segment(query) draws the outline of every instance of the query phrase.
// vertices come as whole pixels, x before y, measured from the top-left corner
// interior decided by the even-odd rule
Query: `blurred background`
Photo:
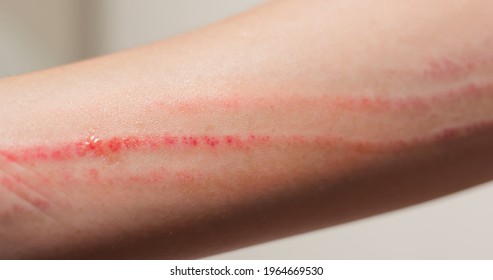
[[[253,7],[263,0],[140,0],[0,0],[0,78],[50,67],[112,52],[144,44],[188,31]],[[279,240],[210,257],[210,259],[438,259],[493,259],[493,184],[489,183],[430,202],[355,222]]]

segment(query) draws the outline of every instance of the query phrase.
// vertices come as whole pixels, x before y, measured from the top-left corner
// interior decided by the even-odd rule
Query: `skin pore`
[[[488,1],[443,0],[425,1],[360,1],[285,0],[270,2],[253,10],[197,31],[139,48],[52,69],[0,80],[0,258],[196,258],[323,227],[335,225],[421,202],[467,188],[492,178],[493,156],[493,32],[487,27],[493,24],[493,5]]]

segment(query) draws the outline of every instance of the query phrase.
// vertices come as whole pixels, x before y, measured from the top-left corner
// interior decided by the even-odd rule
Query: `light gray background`
[[[247,9],[263,1],[260,0],[150,0],[140,1],[124,0],[0,0],[0,77],[41,69],[162,39],[206,24]],[[493,258],[493,223],[493,189],[490,183],[427,203],[363,220],[210,257],[212,259],[272,259],[381,259],[407,258],[416,259]]]

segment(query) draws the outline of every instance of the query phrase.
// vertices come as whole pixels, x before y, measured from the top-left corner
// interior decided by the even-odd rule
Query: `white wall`
[[[257,258],[270,259],[493,259],[493,227],[491,221],[493,213],[493,184],[489,183],[478,187],[423,204],[339,226],[247,248],[211,257],[211,259],[253,259]]]
[[[171,36],[208,23],[245,9],[261,2],[261,0],[147,0],[143,1],[121,0],[0,0],[0,77],[40,69],[86,57],[105,53],[139,45]],[[490,220],[493,215],[493,184],[485,185],[431,202],[356,222],[219,255],[210,258],[264,258],[292,258],[371,259],[392,258],[493,258],[493,225]]]
[[[99,51],[105,52],[109,52],[142,44],[169,37],[184,32],[189,31],[232,14],[242,11],[262,2],[262,0],[169,0],[162,1],[155,0],[106,0],[99,1],[101,10],[101,21],[102,25],[98,33],[99,40],[101,44]]]
[[[79,38],[77,34],[78,20],[76,10],[78,3],[74,1],[54,0],[33,1],[0,0],[0,77],[36,70],[60,64],[77,59],[80,51],[79,44]]]

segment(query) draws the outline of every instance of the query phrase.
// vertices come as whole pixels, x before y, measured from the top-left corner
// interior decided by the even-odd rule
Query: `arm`
[[[463,189],[490,179],[493,165],[493,114],[493,34],[488,27],[493,25],[492,4],[488,1],[443,0],[427,1],[308,1],[286,0],[271,2],[252,11],[201,30],[144,47],[36,73],[0,80],[0,258],[194,258],[357,219],[413,204]]]

